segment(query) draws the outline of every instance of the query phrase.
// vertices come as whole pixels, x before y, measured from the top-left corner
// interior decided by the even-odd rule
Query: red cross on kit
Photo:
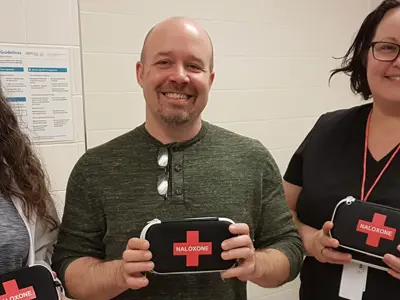
[[[381,214],[375,213],[372,222],[368,222],[360,219],[357,227],[357,231],[361,232],[366,233],[368,237],[367,236],[366,244],[373,247],[378,247],[381,238],[386,239],[393,241],[396,233],[396,229],[394,228],[386,227],[384,224],[387,217]]]
[[[33,287],[28,287],[20,289],[19,289],[16,281],[15,280],[11,280],[3,283],[3,286],[6,293],[4,295],[0,295],[0,300],[29,300],[36,299],[36,295]]]
[[[199,242],[199,231],[187,231],[187,242],[181,243],[174,243],[173,246],[174,255],[179,256],[183,255],[186,256],[186,266],[199,266],[199,256],[204,255],[212,255],[212,242]]]

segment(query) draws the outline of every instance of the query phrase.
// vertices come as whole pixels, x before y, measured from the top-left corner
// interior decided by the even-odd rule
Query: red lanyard
[[[368,145],[369,131],[370,121],[372,113],[372,109],[368,117],[366,128],[365,140],[364,155],[363,173],[363,177],[361,191],[361,200],[366,201],[367,201],[367,199],[370,195],[372,191],[375,187],[381,178],[383,174],[389,166],[398,152],[400,151],[400,144],[397,148],[395,152],[394,152],[389,160],[378,176],[365,197],[364,198],[365,192],[366,175],[367,169],[367,161]]]

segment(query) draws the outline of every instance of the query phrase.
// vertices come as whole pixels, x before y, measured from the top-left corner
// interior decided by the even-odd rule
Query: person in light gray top
[[[0,275],[34,264],[41,264],[51,268],[51,258],[53,251],[53,246],[57,238],[59,221],[53,200],[49,193],[47,177],[26,133],[20,128],[17,118],[13,111],[11,105],[0,87]]]
[[[0,246],[0,273],[2,274],[7,273],[26,265],[28,260],[29,250],[29,235],[23,220],[19,214],[16,208],[10,200],[0,196],[0,235],[1,239]]]

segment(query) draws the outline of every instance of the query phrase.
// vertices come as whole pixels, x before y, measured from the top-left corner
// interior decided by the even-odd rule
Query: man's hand
[[[400,258],[390,254],[386,254],[384,257],[384,261],[390,268],[391,269],[387,272],[396,279],[400,279]],[[400,251],[400,245],[398,245],[397,250]]]
[[[238,260],[238,266],[225,271],[222,274],[222,278],[233,278],[235,277],[242,281],[246,281],[253,277],[255,272],[255,250],[251,239],[249,233],[249,228],[247,224],[238,224],[240,223],[230,225],[229,229],[231,233],[238,236],[226,240],[221,244],[223,251],[221,257],[225,260],[231,260],[235,259]]]
[[[154,268],[154,263],[150,261],[152,254],[149,250],[150,245],[148,241],[146,240],[135,238],[131,238],[128,242],[126,249],[123,254],[121,264],[121,286],[127,288],[136,290],[147,286],[149,283],[148,279],[142,273],[150,271]]]

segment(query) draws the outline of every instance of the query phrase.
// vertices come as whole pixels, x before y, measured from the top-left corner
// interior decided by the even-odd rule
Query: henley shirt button
[[[175,171],[179,172],[181,169],[181,165],[179,164],[175,164],[175,168],[174,166]]]
[[[182,190],[179,188],[178,187],[175,191],[175,192],[177,195],[181,195],[182,194]]]

